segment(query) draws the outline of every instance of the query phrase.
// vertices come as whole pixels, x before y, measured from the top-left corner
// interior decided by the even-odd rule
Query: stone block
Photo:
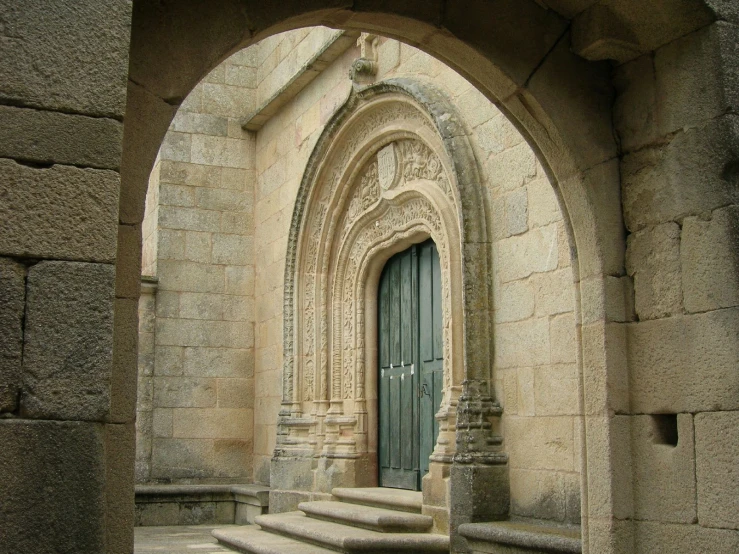
[[[571,268],[563,269],[534,275],[530,280],[535,296],[536,309],[534,313],[538,316],[556,315],[573,311],[575,302],[575,285]]]
[[[205,114],[211,114],[226,117],[234,117],[236,118],[245,117],[256,109],[256,95],[254,89],[241,86],[231,86],[223,84],[204,83],[202,86],[203,90],[202,103],[202,109]]]
[[[633,321],[635,316],[633,302],[633,281],[629,276],[619,277],[610,276],[596,277],[582,280],[580,284],[583,325],[602,320],[617,322]]]
[[[179,317],[186,319],[209,320],[218,320],[222,319],[223,313],[223,305],[224,295],[203,293],[184,292],[179,294],[180,300],[180,304]]]
[[[735,306],[739,305],[739,207],[730,207],[713,212],[711,220],[707,221],[694,217],[685,218],[683,223],[680,250],[684,301],[686,312],[700,312]]]
[[[489,182],[491,187],[499,187],[504,190],[511,191],[522,186],[528,181],[536,177],[536,156],[527,143],[523,143],[497,153],[493,151],[495,155],[489,158],[487,165]],[[499,117],[487,124],[498,122]],[[481,147],[485,150],[487,146],[483,143]]]
[[[630,235],[627,241],[626,268],[629,275],[634,278],[635,302],[636,313],[642,321],[678,314],[682,312],[682,287],[680,249],[681,229],[676,223],[668,223],[652,227]]]
[[[158,263],[159,279],[159,291],[186,291],[206,293],[224,293],[224,267],[185,261],[180,261],[160,259]]]
[[[255,313],[254,299],[250,297],[230,296],[224,296],[224,312],[223,319],[229,321],[253,321]]]
[[[699,552],[703,554],[722,554],[739,551],[739,534],[732,530],[707,528],[701,525],[694,525],[648,522],[635,522],[635,547],[638,552],[647,552],[651,554],[694,554]]]
[[[215,476],[221,478],[239,479],[250,480],[252,472],[252,442],[248,440],[224,439],[219,439],[214,441],[214,448],[213,452],[215,468]]]
[[[120,168],[123,133],[123,126],[121,122],[110,119],[43,111],[7,106],[0,106],[0,157],[11,158],[42,164],[50,164],[55,163],[85,167],[116,170]]]
[[[185,133],[206,135],[219,136],[227,136],[228,130],[228,119],[225,117],[203,113],[194,113],[183,111],[178,111],[170,126],[170,130]]]
[[[253,266],[225,266],[225,290],[226,294],[244,295],[249,296],[254,295],[254,288],[255,274]]]
[[[550,226],[534,229],[524,235],[507,238],[497,242],[494,247],[495,265],[502,283],[524,278],[535,273],[540,273],[555,270],[558,265],[558,237],[556,225]]]
[[[254,369],[254,354],[252,349],[212,348],[185,348],[182,367],[186,375],[206,377],[252,377]]]
[[[734,163],[739,155],[739,118],[731,114],[715,119],[706,124],[676,133],[667,144],[646,148],[625,156],[621,165],[624,220],[627,228],[632,232],[661,223],[680,220],[687,216],[706,213],[723,206],[739,203],[739,189],[736,185],[737,176]]]
[[[595,519],[624,519],[633,513],[633,488],[632,483],[633,475],[631,451],[631,441],[630,424],[632,419],[628,416],[608,414],[594,417],[585,417],[585,429],[584,438],[587,444],[587,458],[585,462],[587,470],[588,502],[588,519],[590,523]]]
[[[18,408],[19,397],[22,387],[22,370],[23,326],[26,288],[25,281],[26,270],[24,266],[10,259],[0,257],[0,413],[13,412]]]
[[[630,393],[627,357],[628,346],[626,328],[622,324],[597,322],[592,324],[584,325],[580,328],[583,374],[584,412],[590,415],[603,415],[611,411],[626,412],[629,408]]]
[[[191,159],[193,163],[207,165],[243,169],[253,169],[253,162],[249,147],[250,143],[244,140],[231,138],[202,135],[192,135],[192,152]]]
[[[213,379],[207,379],[187,377],[154,377],[154,403],[157,408],[204,408],[216,406],[217,398],[217,382]]]
[[[235,86],[249,88],[256,88],[256,67],[245,65],[230,65],[233,57],[228,60],[228,65],[225,66],[225,84]],[[240,106],[242,111],[246,106]],[[233,56],[239,55],[238,53]]]
[[[153,410],[152,419],[152,437],[163,438],[172,437],[172,433],[173,409],[163,409],[158,407]]]
[[[634,505],[636,519],[678,523],[693,523],[696,519],[695,448],[693,428],[693,416],[689,414],[677,414],[675,426],[673,430],[677,432],[677,444],[663,444],[667,440],[673,443],[672,437],[663,436],[670,430],[662,428],[670,424],[663,423],[663,419],[668,421],[676,416],[651,415],[635,416],[631,417],[632,446],[631,446],[634,476]]]
[[[509,469],[503,465],[494,465],[462,464],[454,463],[450,472],[450,503],[449,507],[450,525],[453,529],[464,523],[480,521],[487,521],[503,519],[508,515],[510,507]]]
[[[245,409],[223,408],[175,408],[173,412],[173,437],[178,438],[209,439],[252,439],[252,411]]]
[[[184,347],[160,345],[156,344],[155,350],[154,373],[158,376],[174,376],[183,374]]]
[[[27,257],[109,262],[115,261],[118,214],[118,201],[120,178],[117,173],[107,170],[80,169],[66,166],[53,166],[48,169],[36,169],[7,160],[0,160],[0,196],[4,199],[0,206],[0,253]]]
[[[3,553],[29,552],[48,554],[63,552],[93,554],[109,551],[106,546],[106,495],[115,491],[107,491],[106,464],[114,460],[106,460],[106,446],[104,426],[96,423],[39,421],[0,419],[0,442],[3,446],[3,454],[0,458],[0,496],[4,500],[0,504],[0,517],[2,521],[0,549]],[[39,540],[39,529],[43,529],[44,540]],[[132,460],[126,471],[130,471],[134,465]]]
[[[562,220],[562,215],[557,197],[552,186],[547,179],[541,178],[533,181],[529,183],[526,189],[528,194],[528,225],[531,227],[542,227],[554,222]]]
[[[218,379],[217,387],[218,397],[217,404],[219,408],[253,408],[254,404],[254,379],[229,378],[227,379]]]
[[[20,4],[9,3],[0,7],[0,20],[4,21],[3,64],[0,70],[0,96],[4,104],[21,104],[63,112],[69,112],[123,119],[126,102],[126,86],[130,37],[131,6],[129,2],[111,2],[104,4],[88,0],[71,5],[61,0],[34,0]]]
[[[112,375],[110,381],[110,410],[108,421],[123,423],[133,422],[136,408],[137,391],[138,347],[137,343],[138,329],[138,302],[133,299],[124,299],[116,298],[114,305],[113,331]]]
[[[556,316],[550,320],[550,333],[551,363],[555,364],[568,363],[576,363],[578,346],[576,332],[575,319],[573,313]]]
[[[691,412],[739,409],[739,375],[736,370],[739,364],[739,345],[736,339],[739,334],[739,307],[705,313],[627,325],[628,342],[629,378],[632,410],[643,413],[662,413]]]
[[[195,191],[196,199],[195,204],[202,209],[226,212],[241,211],[249,207],[251,203],[248,192],[244,192],[240,190],[199,188]]]
[[[162,260],[185,260],[186,234],[185,230],[176,230],[161,228],[157,232],[158,236],[157,267],[158,268]],[[162,212],[161,206],[158,211]],[[157,277],[161,278],[158,272]],[[158,289],[161,287],[158,284]]]
[[[121,298],[138,299],[141,291],[142,239],[142,232],[141,225],[119,225],[117,235],[116,281],[116,297]]]
[[[176,319],[160,319],[157,326],[157,342],[162,345],[179,346],[191,346],[237,348],[247,348],[253,346],[253,324],[249,322],[235,322]]]
[[[495,118],[502,117],[495,105],[485,98],[480,91],[473,87],[463,92],[456,100],[460,112],[464,119],[471,128],[475,128]],[[501,142],[505,145],[505,140]]]
[[[565,416],[557,417],[509,417],[504,419],[504,433],[506,448],[510,456],[509,464],[512,469],[532,469],[566,471],[574,471],[574,449],[573,418]]]
[[[737,469],[739,465],[739,411],[727,412],[701,413],[695,416],[696,475],[697,481],[698,521],[703,526],[739,529],[739,473]]]
[[[137,503],[135,509],[135,526],[168,526],[177,524],[179,521],[179,504],[174,502],[163,502],[159,503]]]
[[[614,83],[617,93],[614,109],[614,123],[625,152],[631,152],[646,144],[652,143],[658,138],[659,130],[657,123],[657,103],[656,80],[653,56],[646,55],[614,68]]]
[[[108,416],[110,406],[113,336],[114,266],[109,265],[68,262],[41,262],[28,270],[28,290],[24,341],[22,414],[34,418],[62,418],[99,421]],[[130,369],[135,376],[135,360]]]
[[[212,476],[215,469],[213,461],[213,440],[172,438],[154,438],[152,456],[152,478],[207,478]]]
[[[166,160],[161,160],[160,165],[160,179],[162,183],[167,183],[199,187],[217,188],[221,186],[223,174],[226,172],[225,168]]]
[[[123,425],[117,424],[105,425],[105,494],[106,498],[105,515],[106,552],[123,554],[129,552],[133,543],[134,509],[134,479],[135,447],[135,427],[133,423]]]
[[[535,415],[540,416],[575,415],[580,414],[579,397],[579,383],[576,364],[562,364],[549,367],[537,368],[534,373],[534,389]]]
[[[528,204],[527,191],[524,187],[505,196],[505,206],[507,233],[509,235],[518,235],[528,230]]]
[[[542,471],[519,469],[510,469],[511,502],[511,515],[533,518],[560,521],[565,521],[567,507],[563,473],[551,471]]]
[[[174,206],[191,208],[196,206],[195,195],[196,188],[187,186],[175,185],[170,183],[162,182],[159,187],[159,195],[158,206]]]
[[[212,235],[207,233],[192,231],[185,232],[185,253],[184,258],[189,261],[205,264],[211,263]]]
[[[676,40],[657,50],[654,55],[654,64],[656,79],[656,97],[660,99],[656,111],[657,119],[656,124],[662,136],[682,129],[702,124],[728,112],[735,112],[739,106],[739,75],[735,62],[739,52],[739,32],[735,26],[721,20]]]
[[[529,318],[534,314],[535,300],[533,288],[530,281],[520,280],[502,284],[494,288],[495,300],[495,319],[496,323],[503,323],[522,320]]]
[[[212,238],[213,242],[212,254],[213,262],[217,264],[230,265],[246,265],[254,263],[253,254],[253,238],[248,236],[215,233]]]
[[[192,134],[170,131],[165,135],[160,148],[159,155],[162,160],[169,160],[183,162],[191,162],[192,142]],[[193,162],[198,163],[194,159]]]
[[[400,62],[400,53],[401,47],[399,42],[395,40],[387,38],[380,38],[381,42],[378,49],[378,75],[385,76],[391,71],[397,67]]]
[[[160,227],[168,229],[174,229],[207,232],[217,232],[220,228],[220,214],[215,211],[187,208],[168,206],[160,206],[159,210],[160,220]]]
[[[493,338],[494,342],[494,359],[495,367],[503,368],[510,367],[527,367],[548,364],[550,360],[549,325],[547,318],[538,318],[519,322],[500,324],[496,326],[496,331]]]
[[[469,0],[446,5],[444,11],[443,26],[457,36],[462,36],[485,56],[495,61],[510,78],[519,85],[526,83],[555,45],[565,29],[566,21],[554,12],[532,3],[504,2],[496,6],[496,17],[492,18],[481,16],[489,10],[489,5],[482,0]],[[515,21],[527,21],[526,32],[516,32]],[[519,54],[513,59],[505,59],[499,54],[504,51],[515,51]],[[480,15],[470,17],[475,13]]]

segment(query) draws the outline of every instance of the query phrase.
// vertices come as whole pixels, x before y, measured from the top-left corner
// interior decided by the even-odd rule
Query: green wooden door
[[[431,240],[396,255],[388,261],[381,277],[378,298],[379,377],[379,481],[381,486],[416,490],[420,490],[421,479],[428,470],[429,459],[438,435],[438,424],[434,416],[440,405],[443,385],[440,269],[437,248]]]

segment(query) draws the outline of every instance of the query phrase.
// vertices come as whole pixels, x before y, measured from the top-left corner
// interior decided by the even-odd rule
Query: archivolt
[[[438,461],[450,461],[455,452],[456,405],[464,384],[471,382],[476,395],[489,399],[490,331],[489,249],[483,196],[474,158],[459,116],[440,93],[428,86],[405,80],[392,80],[355,91],[328,124],[312,154],[299,189],[290,229],[285,276],[283,398],[276,456],[323,452],[325,456],[354,457],[367,451],[368,420],[366,402],[372,383],[365,369],[375,363],[374,349],[365,347],[375,328],[374,308],[366,300],[374,297],[381,267],[392,254],[427,237],[433,238],[440,250],[444,323],[445,398],[439,415],[442,432],[434,455]]]

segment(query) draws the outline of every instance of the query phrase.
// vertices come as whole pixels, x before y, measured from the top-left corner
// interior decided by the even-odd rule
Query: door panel
[[[441,359],[441,320],[438,252],[433,242],[429,241],[421,245],[417,245],[391,258],[386,265],[381,278],[378,297],[379,411],[379,444],[380,486],[420,490],[420,479],[428,470],[428,458],[432,451],[438,432],[438,425],[434,416],[440,404],[443,381],[443,371]]]

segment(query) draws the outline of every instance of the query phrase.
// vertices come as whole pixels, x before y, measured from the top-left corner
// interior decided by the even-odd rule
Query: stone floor
[[[211,531],[215,528],[237,527],[222,524],[216,525],[173,526],[169,527],[135,527],[135,541],[134,554],[212,554],[233,553],[233,551],[218,544],[215,538],[211,537]]]

